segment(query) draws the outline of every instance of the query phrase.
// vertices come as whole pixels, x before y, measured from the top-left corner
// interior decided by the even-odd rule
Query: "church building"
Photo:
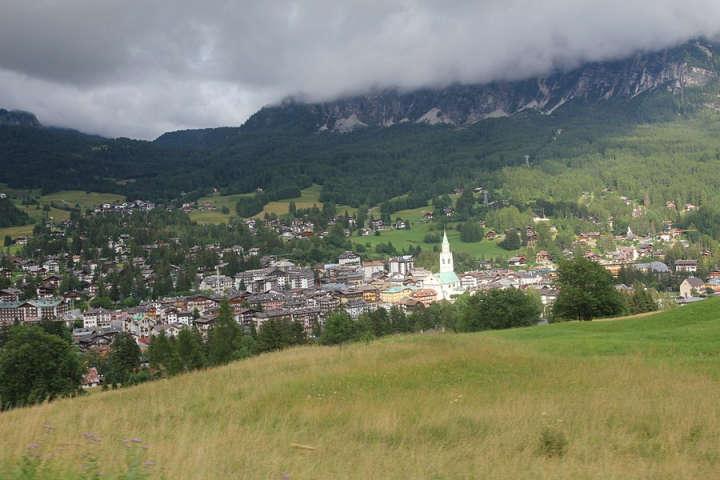
[[[440,257],[440,270],[424,281],[424,287],[435,290],[437,296],[437,300],[451,300],[452,296],[460,295],[463,291],[460,280],[454,271],[454,263],[452,254],[446,232],[444,232]]]

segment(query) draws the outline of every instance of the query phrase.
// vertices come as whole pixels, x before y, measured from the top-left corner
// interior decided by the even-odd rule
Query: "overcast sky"
[[[0,107],[34,111],[44,124],[67,126],[105,135],[153,138],[167,130],[241,124],[262,105],[278,101],[287,95],[302,94],[312,99],[324,99],[377,87],[397,86],[405,88],[442,85],[452,82],[472,83],[540,75],[555,67],[570,67],[584,61],[622,57],[637,51],[664,48],[700,35],[715,36],[720,30],[720,0],[385,0],[346,1],[340,0],[269,1],[171,0],[0,0]]]

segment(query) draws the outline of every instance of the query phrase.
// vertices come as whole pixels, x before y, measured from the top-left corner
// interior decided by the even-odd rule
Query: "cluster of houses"
[[[60,262],[79,263],[79,258],[49,258],[41,264],[19,260],[17,266],[24,272],[41,276],[43,280],[37,288],[37,299],[22,302],[19,289],[7,289],[0,292],[0,323],[7,325],[15,322],[32,323],[46,318],[64,320],[73,325],[83,324],[74,330],[74,336],[81,348],[101,348],[108,345],[118,332],[130,332],[141,344],[148,344],[150,338],[161,333],[174,337],[184,328],[194,327],[205,334],[214,325],[222,298],[228,298],[236,320],[248,328],[260,328],[268,319],[287,319],[302,323],[309,334],[323,322],[328,313],[341,308],[354,318],[381,307],[388,309],[394,307],[407,311],[443,300],[449,301],[466,292],[511,288],[536,290],[544,306],[550,307],[559,293],[554,289],[555,267],[551,255],[545,251],[537,251],[533,267],[527,267],[527,258],[520,256],[509,259],[508,268],[489,268],[456,274],[448,236],[443,236],[437,273],[416,266],[414,256],[404,255],[381,260],[364,260],[354,252],[344,252],[335,263],[319,265],[314,268],[302,267],[283,259],[263,257],[262,268],[239,272],[231,277],[216,272],[202,276],[196,296],[168,298],[146,302],[136,307],[118,310],[95,308],[82,312],[73,309],[73,302],[80,298],[80,292],[70,292],[61,297],[55,295],[60,282]],[[586,256],[602,264],[612,273],[617,274],[622,266],[630,266],[644,273],[671,274],[671,268],[659,260],[637,262],[653,250],[653,239],[641,239],[628,232],[623,246],[602,256],[589,252]],[[707,280],[697,279],[698,260],[676,260],[673,266],[675,273],[687,275],[680,288],[680,296],[686,300],[710,292],[720,292],[720,272],[713,272]],[[77,265],[72,273],[89,286],[81,293],[92,296],[94,274],[104,266],[100,261]],[[578,245],[593,248],[600,234],[587,233],[578,236]],[[142,258],[128,259],[148,277],[154,274]],[[122,256],[127,243],[123,237],[109,243],[110,248]],[[217,249],[220,255],[241,247]],[[259,255],[257,251],[240,253]],[[159,246],[147,245],[150,250]]]
[[[115,202],[111,203],[107,202],[96,207],[92,212],[96,214],[111,213],[125,213],[130,214],[134,211],[141,211],[145,212],[153,210],[156,207],[154,203],[142,200],[136,200],[129,202]]]
[[[72,303],[72,298],[40,298],[28,300],[21,300],[22,291],[12,288],[0,290],[0,326],[9,326],[17,323],[28,324],[35,324],[45,320],[64,319],[71,309]]]
[[[408,311],[418,307],[426,307],[440,300],[452,300],[461,293],[500,288],[536,288],[544,304],[551,305],[558,293],[552,288],[552,270],[519,271],[504,269],[467,272],[458,276],[454,271],[452,251],[445,235],[440,258],[439,272],[435,273],[415,266],[413,257],[409,255],[393,257],[385,261],[364,261],[352,251],[339,256],[337,263],[322,265],[315,269],[300,267],[286,260],[276,259],[264,268],[240,272],[234,277],[217,274],[205,276],[200,285],[200,293],[187,297],[174,297],[145,303],[133,308],[118,310],[92,309],[82,313],[82,327],[74,331],[75,338],[82,348],[101,348],[108,344],[113,333],[127,332],[135,336],[141,345],[149,343],[151,337],[161,334],[175,336],[184,328],[194,327],[205,335],[216,321],[222,299],[227,298],[237,322],[246,327],[258,329],[269,319],[286,319],[301,323],[308,334],[322,324],[329,313],[342,308],[353,318],[380,308],[389,309],[395,307]]]

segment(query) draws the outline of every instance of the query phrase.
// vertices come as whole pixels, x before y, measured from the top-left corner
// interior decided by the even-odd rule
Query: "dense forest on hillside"
[[[0,198],[0,228],[22,225],[30,223],[30,217],[24,212],[16,207],[12,201],[6,198]]]
[[[0,198],[0,228],[13,227],[17,225],[25,225],[31,222],[28,214],[17,208],[11,200],[7,198]]]
[[[706,106],[718,96],[718,84],[712,83],[701,89],[685,89],[681,97],[660,89],[631,98],[594,102],[574,101],[550,115],[530,110],[505,118],[487,119],[469,126],[435,125],[407,123],[385,128],[372,126],[345,133],[312,131],[306,108],[295,106],[262,110],[241,127],[172,132],[153,142],[118,139],[111,140],[67,130],[24,126],[0,126],[0,181],[12,187],[41,188],[45,193],[65,189],[121,193],[132,199],[189,201],[218,189],[221,194],[253,192],[262,188],[262,194],[244,200],[237,210],[253,214],[269,201],[297,196],[298,191],[315,183],[322,186],[320,200],[357,207],[386,204],[385,209],[394,211],[426,205],[430,199],[460,187],[484,186],[491,191],[491,199],[532,208],[538,200],[576,203],[583,193],[599,194],[606,188],[637,199],[648,198],[649,205],[659,205],[669,200],[707,202],[718,192],[714,173],[720,165],[720,138],[717,134],[719,114]],[[413,194],[400,202],[396,198],[409,193]]]

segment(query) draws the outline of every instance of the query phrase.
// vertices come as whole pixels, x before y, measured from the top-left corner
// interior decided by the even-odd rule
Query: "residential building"
[[[693,273],[697,272],[698,266],[698,260],[677,260],[675,263],[675,271],[679,273],[681,272],[686,273]]]
[[[685,298],[695,297],[705,293],[705,282],[700,279],[692,276],[685,279],[680,285],[680,297]]]

